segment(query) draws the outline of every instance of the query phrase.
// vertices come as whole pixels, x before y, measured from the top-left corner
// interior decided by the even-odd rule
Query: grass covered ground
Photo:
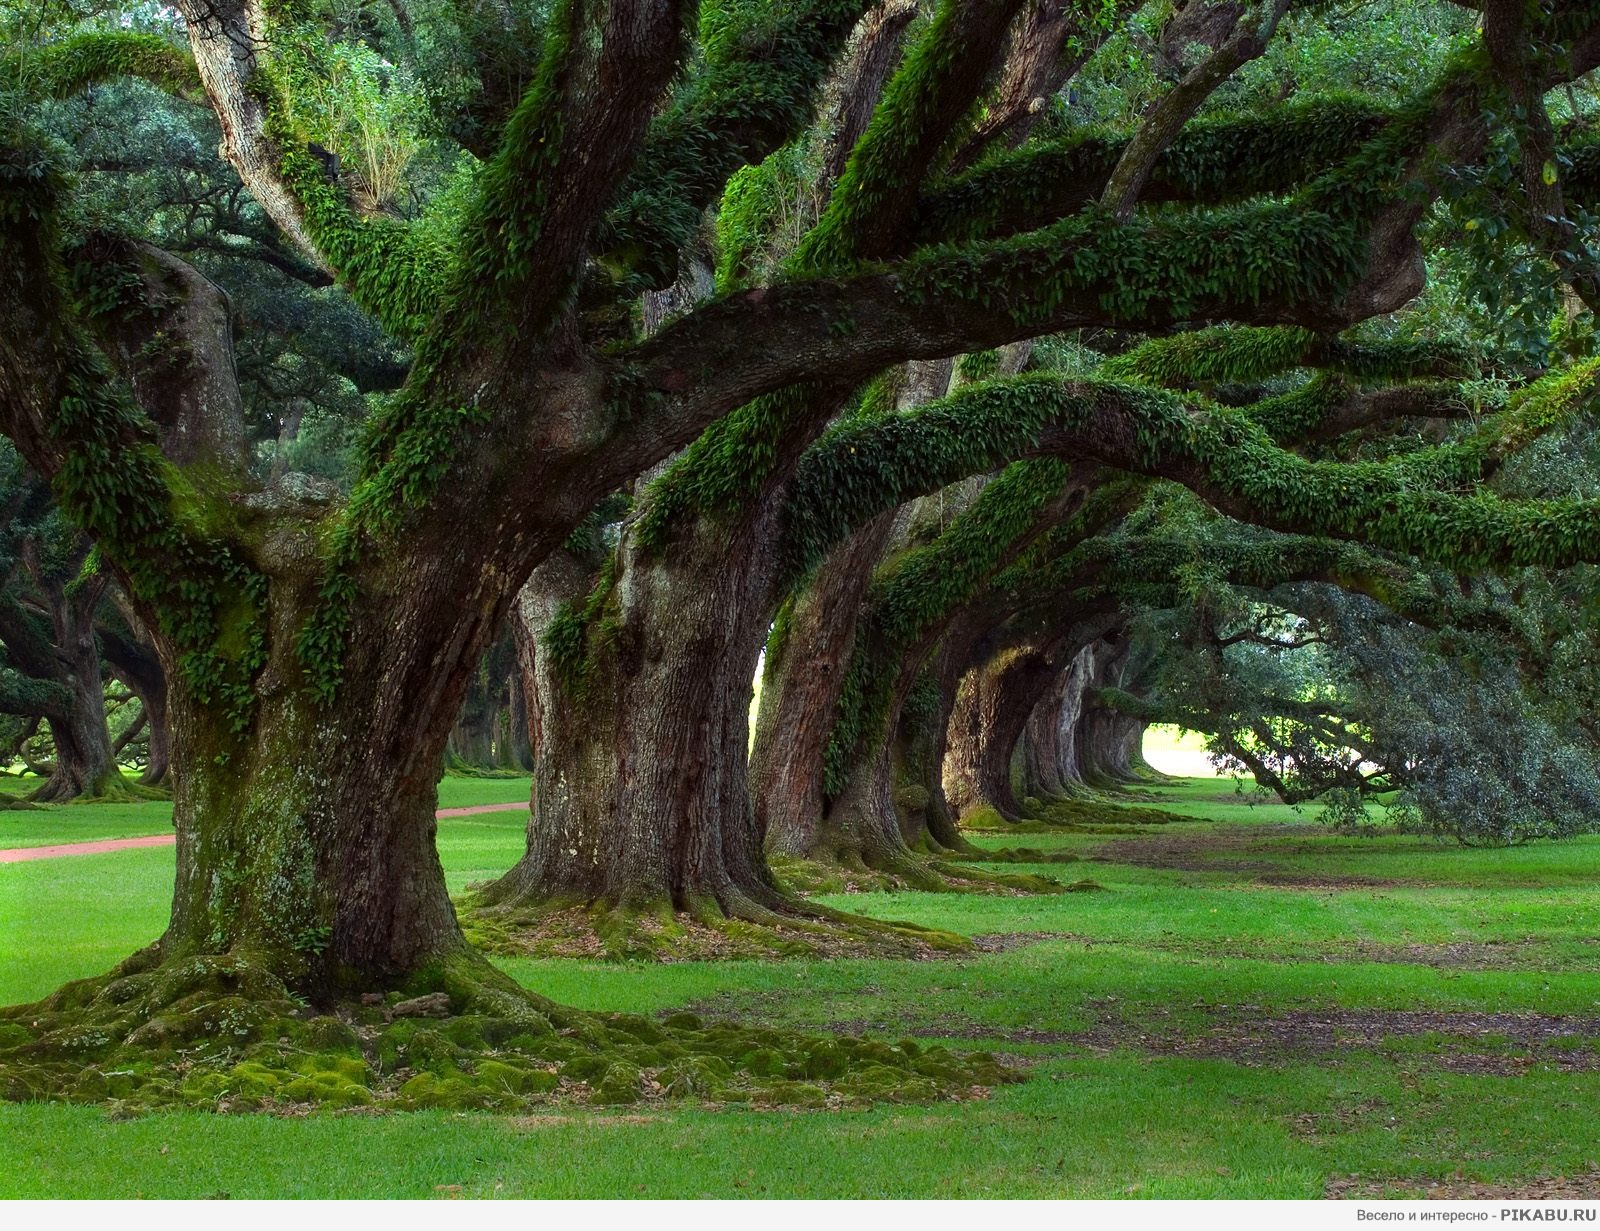
[[[18,848],[172,833],[170,800],[136,803],[75,803],[39,806],[28,810],[0,811],[0,849]],[[530,790],[528,777],[484,778],[448,776],[439,785],[439,808],[451,808],[503,803],[527,803]],[[15,778],[8,781],[9,793],[15,795],[26,793]],[[31,789],[37,780],[21,780]]]
[[[581,1007],[650,1013],[681,1008],[744,1022],[930,1039],[1005,1052],[1032,1067],[1033,1080],[977,1103],[832,1112],[550,1108],[546,1115],[323,1113],[297,1118],[163,1114],[117,1123],[94,1108],[0,1105],[0,1194],[12,1196],[921,1196],[1227,1196],[1600,1194],[1600,839],[1481,852],[1409,837],[1338,838],[1279,805],[1252,805],[1221,781],[1175,783],[1152,802],[1200,820],[1107,833],[980,835],[978,842],[1072,852],[1083,861],[1037,871],[1096,882],[1105,890],[1048,897],[905,894],[826,898],[833,905],[977,935],[982,951],[964,959],[607,965],[571,960],[503,961],[510,973],[548,996]],[[160,930],[170,887],[170,848],[0,866],[0,1003],[38,997],[66,978],[99,973]],[[454,888],[500,872],[521,852],[523,814],[503,813],[441,821],[440,848]],[[527,798],[524,781],[450,779],[441,806]],[[0,817],[27,821],[40,841],[57,842],[76,819],[65,809]]]

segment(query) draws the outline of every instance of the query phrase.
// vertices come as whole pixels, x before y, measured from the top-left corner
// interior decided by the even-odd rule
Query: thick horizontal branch
[[[1294,204],[1112,224],[1096,213],[1068,220],[1050,230],[993,244],[930,250],[890,270],[834,279],[819,278],[737,293],[703,306],[617,357],[619,394],[632,421],[618,445],[625,455],[635,433],[647,466],[657,433],[670,441],[770,390],[825,372],[841,381],[858,381],[900,361],[982,350],[1052,331],[1100,327],[1154,331],[1208,321],[1299,325],[1335,331],[1372,313],[1397,309],[1420,287],[1421,268],[1370,270],[1360,223]]]
[[[1146,203],[1182,201],[1215,204],[1293,192],[1362,148],[1397,118],[1395,109],[1361,99],[1337,97],[1290,101],[1269,115],[1190,121],[1154,162],[1139,198]],[[1071,215],[1100,198],[1132,138],[1122,135],[1092,133],[1046,142],[1035,142],[993,159],[935,189],[919,209],[915,234],[922,243],[1006,236],[1034,230]]]
[[[1460,345],[1445,341],[1367,340],[1342,338],[1308,329],[1221,326],[1153,338],[1105,362],[1101,370],[1114,378],[1147,380],[1181,390],[1225,384],[1252,384],[1302,367],[1326,370],[1364,380],[1464,379],[1475,372],[1476,357]]]

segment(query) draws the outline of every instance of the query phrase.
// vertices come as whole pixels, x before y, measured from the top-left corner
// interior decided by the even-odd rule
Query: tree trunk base
[[[64,1101],[107,1104],[121,1116],[179,1107],[235,1112],[362,1107],[395,1111],[435,1108],[511,1111],[542,1103],[637,1104],[683,1099],[793,1106],[857,1106],[879,1101],[938,1101],[1022,1078],[984,1053],[968,1055],[853,1038],[833,1039],[704,1022],[687,1013],[657,1021],[623,1014],[601,1015],[563,1008],[526,991],[470,950],[436,961],[399,988],[311,1008],[293,993],[292,960],[240,953],[161,960],[153,945],[105,976],[71,983],[36,1004],[0,1009],[0,1097],[13,1101]]]
[[[94,783],[80,783],[54,775],[28,796],[29,802],[40,803],[131,803],[172,799],[172,793],[170,789],[131,779],[119,772],[104,776]]]
[[[496,904],[464,903],[460,914],[467,939],[487,953],[505,956],[580,957],[630,961],[662,961],[842,957],[925,958],[972,951],[970,941],[955,934],[901,921],[885,921],[852,915],[770,891],[758,898],[707,900],[692,910],[674,909],[669,903],[589,903],[521,898]]]
[[[1043,801],[1034,800],[1028,815],[1019,819],[1008,818],[992,807],[980,807],[963,816],[959,822],[964,830],[979,833],[1081,833],[1110,834],[1136,831],[1145,826],[1195,822],[1196,818],[1141,804],[1115,802],[1098,795],[1086,798],[1055,798]]]
[[[928,850],[919,852],[908,847],[900,854],[866,857],[853,847],[815,849],[807,858],[773,857],[773,870],[788,884],[805,893],[928,892],[933,893],[978,892],[1021,894],[1048,894],[1062,892],[1063,885],[1051,878],[1036,875],[1000,873],[965,865],[971,862],[1071,862],[1046,856],[1026,860],[964,844],[962,849],[935,848],[930,841]]]

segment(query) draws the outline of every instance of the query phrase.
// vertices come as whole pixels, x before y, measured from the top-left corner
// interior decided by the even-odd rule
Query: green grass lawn
[[[1481,852],[1409,837],[1339,838],[1283,806],[1246,803],[1225,780],[1196,780],[1160,789],[1159,806],[1203,819],[1112,834],[985,835],[980,842],[1074,852],[1084,861],[1038,870],[1097,882],[1105,891],[1041,897],[906,893],[827,898],[829,904],[979,935],[986,950],[960,960],[602,964],[572,960],[503,961],[514,977],[557,1000],[587,1008],[651,1013],[674,1008],[767,1024],[927,1038],[1011,1053],[1032,1067],[1032,1080],[975,1103],[835,1112],[551,1107],[545,1115],[320,1113],[299,1118],[168,1113],[119,1122],[89,1107],[0,1105],[0,1193],[13,1196],[809,1196],[984,1196],[1311,1197],[1352,1176],[1359,1191],[1406,1193],[1428,1184],[1486,1183],[1505,1193],[1545,1176],[1600,1194],[1600,839]],[[172,850],[163,848],[0,866],[0,1002],[38,997],[64,979],[100,972],[160,930],[170,889]],[[525,815],[510,812],[441,821],[440,848],[453,889],[500,872],[520,854]],[[448,779],[441,806],[527,797],[525,781]]]
[[[152,801],[139,803],[75,803],[41,806],[31,810],[0,811],[0,849],[29,847],[172,833],[170,801]],[[439,783],[439,808],[451,808],[503,803],[527,803],[531,789],[528,777],[482,778],[448,776]],[[23,793],[19,787],[10,793]]]

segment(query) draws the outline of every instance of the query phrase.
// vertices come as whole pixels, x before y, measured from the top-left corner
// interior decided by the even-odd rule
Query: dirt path
[[[120,839],[103,840],[46,846],[0,849],[0,864],[16,863],[67,856],[95,854],[140,848],[165,846],[175,844],[175,835],[163,834]],[[528,807],[527,803],[507,802],[436,810],[436,817],[442,819],[489,813],[522,810]]]
[[[1202,832],[1156,833],[1106,842],[1089,853],[1091,859],[1161,869],[1202,872],[1227,872],[1245,876],[1257,883],[1274,886],[1343,889],[1351,888],[1428,887],[1430,882],[1395,877],[1324,873],[1285,867],[1281,861],[1305,853],[1310,847],[1285,845],[1281,840],[1298,838],[1311,842],[1328,834],[1326,827],[1306,822],[1274,822],[1258,824],[1239,823],[1217,826]]]

